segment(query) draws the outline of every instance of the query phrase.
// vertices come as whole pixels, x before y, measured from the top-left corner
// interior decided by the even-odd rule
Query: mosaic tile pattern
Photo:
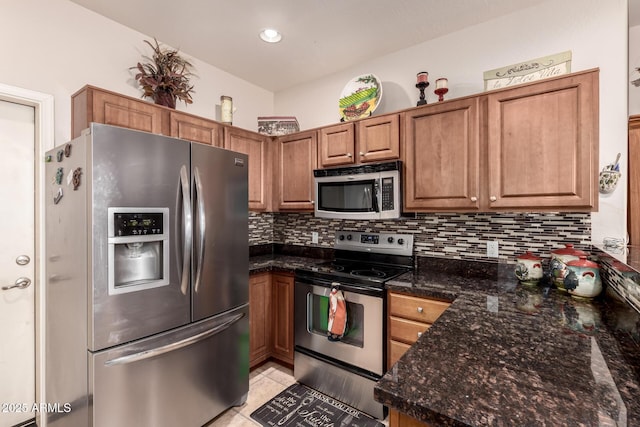
[[[640,273],[633,271],[612,257],[600,253],[599,258],[600,272],[603,283],[604,283],[617,293],[618,296],[630,306],[640,313]]]
[[[251,246],[265,244],[270,244],[274,242],[274,213],[263,213],[249,212],[249,245]]]
[[[543,257],[548,256],[552,250],[562,247],[566,243],[572,243],[578,248],[586,250],[590,249],[591,219],[589,213],[527,213],[473,214],[418,214],[414,217],[383,221],[373,220],[358,221],[350,220],[334,220],[315,218],[313,214],[293,213],[275,213],[267,220],[263,219],[259,221],[267,223],[273,219],[273,242],[290,245],[332,247],[335,230],[350,230],[354,231],[408,233],[414,234],[415,255],[468,260],[484,260],[496,262],[495,258],[486,258],[486,242],[490,240],[499,240],[499,262],[515,262],[515,257],[529,250]],[[311,244],[311,231],[319,232],[318,244]],[[251,237],[250,242],[266,238],[266,236]]]

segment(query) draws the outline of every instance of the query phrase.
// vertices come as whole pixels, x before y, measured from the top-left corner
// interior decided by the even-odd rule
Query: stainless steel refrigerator
[[[248,391],[248,202],[247,155],[182,140],[95,123],[83,135],[46,153],[46,267],[45,396],[47,404],[59,403],[61,409],[40,414],[52,427],[201,426],[228,408],[245,402]]]

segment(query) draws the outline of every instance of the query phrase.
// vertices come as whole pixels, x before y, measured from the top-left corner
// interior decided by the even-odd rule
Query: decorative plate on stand
[[[381,100],[382,96],[382,85],[379,79],[373,74],[364,74],[350,80],[344,88],[340,96],[339,103],[339,112],[341,121],[348,121],[368,117],[374,112]]]

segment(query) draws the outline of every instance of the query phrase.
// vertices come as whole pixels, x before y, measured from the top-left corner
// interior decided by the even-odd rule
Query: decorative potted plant
[[[139,70],[135,77],[144,92],[142,96],[152,98],[156,104],[175,108],[177,99],[181,100],[188,104],[193,103],[191,95],[193,88],[188,79],[194,74],[190,71],[193,66],[190,62],[181,57],[176,50],[161,47],[154,37],[155,45],[148,41],[144,40],[153,50],[152,58],[146,56],[142,57],[149,61],[143,64],[139,62],[136,66],[130,68]]]

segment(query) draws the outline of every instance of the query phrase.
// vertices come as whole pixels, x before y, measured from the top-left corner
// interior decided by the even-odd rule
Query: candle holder
[[[440,102],[444,101],[444,95],[448,92],[448,88],[444,87],[446,88],[438,88],[434,90],[434,92],[437,96],[438,94],[438,101]]]
[[[419,89],[420,93],[420,98],[418,102],[417,101],[417,106],[419,106],[427,104],[427,102],[425,98],[425,89],[429,86],[429,82],[425,82],[419,82],[414,86]]]

